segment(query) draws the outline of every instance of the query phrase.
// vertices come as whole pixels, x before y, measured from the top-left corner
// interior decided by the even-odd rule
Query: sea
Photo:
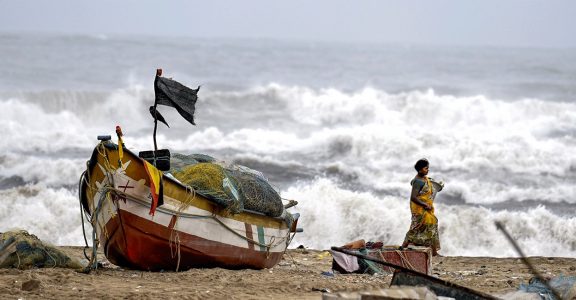
[[[518,257],[518,253],[494,223],[501,222],[527,256],[576,257],[576,49],[461,46],[328,42],[294,40],[88,35],[0,32],[0,232],[21,228],[54,245],[84,245],[77,184],[100,134],[114,136],[116,124],[122,127],[125,145],[136,152],[153,149],[153,120],[147,108],[154,103],[153,82],[157,67],[163,69],[164,75],[192,88],[200,87],[194,127],[170,107],[159,107],[171,128],[158,124],[158,146],[182,154],[203,153],[229,163],[243,165],[262,172],[283,198],[299,201],[290,211],[301,215],[298,226],[302,228],[289,246],[324,250],[356,240],[381,241],[386,245],[401,245],[410,224],[409,196],[417,159],[427,158],[431,164],[429,176],[446,184],[435,200],[442,249],[440,253],[447,256]]]

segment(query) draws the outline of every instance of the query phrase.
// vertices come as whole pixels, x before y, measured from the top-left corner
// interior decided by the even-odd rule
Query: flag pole
[[[156,99],[155,97],[154,106],[154,129],[153,133],[154,151],[154,164],[156,167],[156,159],[157,145],[156,136],[158,119],[157,118],[157,109],[156,111],[157,105]],[[156,95],[157,85],[156,87],[157,78],[161,76],[162,74],[162,69],[157,69],[156,72],[156,77],[154,87],[155,93]]]

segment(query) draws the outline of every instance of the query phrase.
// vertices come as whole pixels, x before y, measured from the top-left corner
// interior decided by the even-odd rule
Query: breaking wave
[[[494,99],[481,95],[463,97],[438,93],[433,90],[415,90],[393,93],[372,87],[349,91],[333,88],[316,88],[273,83],[240,90],[220,89],[203,86],[197,106],[197,127],[192,127],[169,108],[160,108],[172,128],[159,127],[158,144],[181,153],[205,153],[225,160],[238,162],[262,171],[279,187],[285,197],[301,201],[295,210],[302,213],[301,225],[306,231],[297,237],[294,244],[323,249],[359,238],[381,240],[388,244],[400,244],[409,225],[408,183],[414,175],[413,162],[425,156],[431,161],[431,175],[446,181],[446,188],[438,197],[438,213],[444,255],[515,256],[493,224],[497,220],[504,222],[529,255],[575,256],[576,219],[564,211],[574,211],[576,187],[576,157],[570,153],[576,145],[576,103],[527,99],[516,100]],[[0,121],[0,178],[3,207],[10,207],[1,214],[0,228],[22,227],[55,244],[83,244],[75,184],[100,134],[112,134],[116,124],[122,125],[128,149],[141,150],[152,148],[151,132],[153,124],[147,110],[154,93],[143,83],[135,83],[109,92],[53,91],[0,94],[0,109],[5,115]]]

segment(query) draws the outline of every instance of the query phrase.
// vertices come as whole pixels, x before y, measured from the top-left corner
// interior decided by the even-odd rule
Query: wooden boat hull
[[[118,160],[117,146],[109,142],[102,142],[96,148],[88,165],[88,169],[81,188],[81,199],[83,207],[90,217],[97,236],[106,256],[111,263],[128,268],[154,271],[165,270],[184,270],[197,267],[252,268],[256,269],[269,268],[277,264],[288,246],[296,226],[297,219],[291,224],[284,218],[273,218],[256,212],[246,211],[232,215],[226,209],[198,194],[171,178],[164,176],[164,204],[156,209],[154,216],[150,215],[151,196],[148,179],[142,161],[133,153],[125,149],[121,164]]]
[[[390,286],[425,286],[434,292],[437,296],[441,296],[453,299],[472,300],[495,300],[499,298],[462,286],[427,275],[414,272],[399,271],[394,273]]]

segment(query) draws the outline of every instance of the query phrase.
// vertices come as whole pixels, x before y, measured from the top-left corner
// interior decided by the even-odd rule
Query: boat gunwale
[[[213,212],[199,208],[198,208],[212,215],[201,216],[203,215],[196,215],[180,211],[174,210],[160,206],[156,208],[156,211],[160,211],[166,214],[174,215],[178,215],[178,217],[195,218],[202,217],[200,218],[207,217],[212,217]],[[108,188],[113,192],[120,196],[122,198],[124,198],[145,207],[150,207],[150,201],[141,198],[133,194],[127,194],[115,188]],[[284,219],[267,216],[261,213],[248,210],[243,210],[246,212],[250,212],[256,214],[261,215],[268,218],[274,218],[280,221],[284,221]],[[227,219],[233,219],[225,217],[227,216],[216,215]]]

